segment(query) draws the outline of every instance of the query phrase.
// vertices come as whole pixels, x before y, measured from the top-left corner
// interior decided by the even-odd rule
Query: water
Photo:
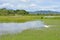
[[[0,34],[2,34],[11,33],[9,34],[21,32],[28,29],[32,29],[36,28],[34,29],[38,28],[47,27],[49,26],[45,25],[42,21],[28,21],[30,22],[18,23],[0,23]]]

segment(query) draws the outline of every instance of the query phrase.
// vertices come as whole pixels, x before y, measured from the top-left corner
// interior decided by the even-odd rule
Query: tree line
[[[11,16],[22,15],[52,15],[50,16],[56,15],[60,15],[60,12],[59,14],[55,13],[48,12],[50,13],[46,14],[48,13],[43,13],[39,12],[41,13],[35,13],[37,14],[33,13],[29,14],[31,13],[25,10],[14,10],[3,8],[1,9],[0,10],[0,16]]]
[[[0,16],[5,16],[14,15],[12,16],[17,15],[26,15],[30,13],[25,10],[10,10],[9,8],[9,10],[5,8],[1,8],[3,9],[0,9]]]

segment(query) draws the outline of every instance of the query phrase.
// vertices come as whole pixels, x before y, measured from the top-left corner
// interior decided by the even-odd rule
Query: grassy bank
[[[9,22],[25,22],[25,21],[29,21],[29,20],[43,20],[45,22],[45,24],[47,24],[47,25],[53,25],[48,28],[45,28],[41,30],[26,30],[21,33],[18,34],[9,35],[9,34],[8,35],[2,35],[2,36],[0,36],[0,40],[60,40],[60,19],[57,18],[57,19],[41,19],[41,16],[22,16],[20,17],[20,16],[14,17],[14,16],[11,16],[11,17],[9,16],[9,17],[6,16],[6,17],[0,17],[1,19],[0,19],[0,23],[2,19],[4,19],[3,21],[6,21],[8,19],[7,23],[9,21]],[[4,19],[5,18],[5,19]]]
[[[34,20],[40,20],[51,19],[49,20],[54,19],[60,19],[60,17],[55,17],[49,18],[45,18],[45,16],[0,16],[0,22],[24,22]]]
[[[0,16],[0,22],[23,22],[32,20],[36,20],[41,19],[41,16]]]

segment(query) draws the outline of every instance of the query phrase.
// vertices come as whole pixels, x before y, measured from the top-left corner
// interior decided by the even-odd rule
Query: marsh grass
[[[34,20],[43,20],[50,19],[48,21],[52,19],[55,20],[53,19],[58,20],[56,19],[60,20],[60,17],[58,17],[46,18],[43,16],[0,16],[0,23],[5,22],[24,22]]]
[[[36,20],[41,19],[41,16],[0,16],[0,22],[23,22],[32,20]]]
[[[60,29],[60,19],[56,18],[58,19],[41,19],[41,16],[36,16],[38,17],[34,16],[27,16],[15,17],[9,17],[5,16],[7,17],[0,17],[0,23],[3,19],[3,22],[23,22],[33,20],[40,20],[44,21],[45,24],[50,25],[55,25],[57,26],[52,26],[48,28],[44,28],[41,30],[26,30],[21,33],[11,35],[11,34],[4,35],[0,36],[0,40],[60,40],[60,30],[56,30],[59,29]],[[8,19],[8,20],[7,21],[7,19]]]

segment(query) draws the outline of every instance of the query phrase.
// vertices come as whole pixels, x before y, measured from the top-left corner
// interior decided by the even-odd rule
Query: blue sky
[[[19,9],[23,9],[28,11],[32,11],[45,10],[58,11],[60,11],[60,0],[0,0],[0,8],[1,8],[14,9],[14,10]]]

